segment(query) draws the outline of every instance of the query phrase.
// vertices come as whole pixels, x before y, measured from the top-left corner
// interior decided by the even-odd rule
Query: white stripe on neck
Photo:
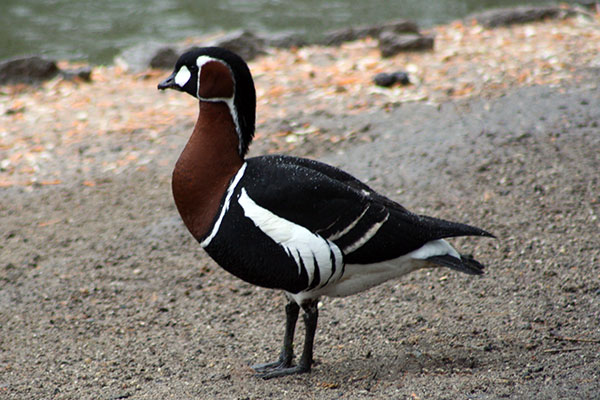
[[[241,156],[243,144],[241,128],[239,124],[238,115],[234,102],[236,90],[236,85],[235,76],[229,66],[221,60],[204,55],[197,57],[196,64],[198,67],[197,98],[202,101],[213,102],[225,102],[229,108],[231,116],[233,120],[238,138],[238,151]],[[201,71],[204,64],[209,62],[218,62],[224,65],[229,69],[234,85],[234,92],[232,97],[226,98],[204,98],[200,96],[200,83]]]
[[[230,202],[234,191],[236,187],[243,175],[247,166],[247,163],[244,163],[238,171],[228,187],[226,196],[218,218],[213,227],[210,234],[199,244],[203,247],[208,246],[212,240],[217,234],[221,224],[224,216],[229,207]]]

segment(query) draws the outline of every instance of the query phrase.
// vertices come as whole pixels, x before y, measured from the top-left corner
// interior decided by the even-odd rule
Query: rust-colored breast
[[[199,117],[193,132],[177,162],[172,177],[172,190],[177,208],[185,224],[196,239],[201,240],[210,230],[218,213],[221,201],[227,189],[229,182],[243,164],[243,160],[238,152],[238,139],[228,106],[222,102],[205,102],[201,101]]]

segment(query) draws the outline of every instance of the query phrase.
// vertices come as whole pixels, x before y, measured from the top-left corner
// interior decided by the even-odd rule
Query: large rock
[[[115,58],[115,62],[131,72],[142,72],[150,67],[155,68],[172,69],[182,49],[162,43],[156,42],[144,42],[124,50]]]
[[[157,49],[153,56],[150,58],[149,65],[151,68],[162,69],[171,69],[176,63],[179,57],[178,51],[171,47],[166,46],[161,48]]]
[[[252,32],[247,30],[237,30],[219,37],[211,42],[202,45],[206,45],[222,47],[230,50],[238,54],[247,61],[249,61],[261,55],[266,54],[265,48],[265,40]]]
[[[519,24],[548,19],[562,19],[577,13],[572,9],[563,8],[556,6],[518,6],[520,7],[508,8],[494,9],[470,15],[465,19],[468,21],[475,20],[481,25],[490,28],[501,26],[508,26],[514,24]]]
[[[310,44],[303,36],[295,32],[258,34],[248,30],[236,30],[229,33],[214,35],[198,41],[197,46],[216,46],[223,47],[235,52],[248,61],[265,54],[267,47],[276,47],[283,48],[300,47]],[[412,50],[427,47],[427,43],[432,42],[432,38],[420,36],[417,24],[409,20],[396,20],[387,23],[343,29],[329,32],[321,39],[312,43],[331,46],[367,37],[377,38],[383,35],[400,35],[409,34],[418,37],[417,41],[412,40],[404,45]],[[150,67],[155,68],[172,69],[178,57],[187,49],[180,46],[169,45],[153,42],[146,42],[125,50],[114,60],[132,72],[140,72]]]
[[[404,33],[410,33],[417,34],[419,31],[418,26],[414,21],[408,20],[394,20],[386,23],[375,25],[353,27],[334,30],[327,32],[324,36],[322,40],[318,41],[321,44],[329,46],[336,46],[346,42],[362,39],[368,37],[378,38],[383,32]]]
[[[116,57],[115,62],[121,65],[131,72],[140,72],[150,68],[168,69],[169,70],[173,68],[178,58],[187,48],[180,45],[173,45],[156,42],[146,42],[126,49]],[[250,31],[244,30],[237,30],[226,34],[212,35],[208,38],[199,40],[196,44],[198,46],[217,46],[226,48],[237,53],[247,61],[251,60],[260,55],[265,54],[264,48],[266,45],[266,40]]]
[[[90,66],[78,67],[80,68],[61,70],[60,73],[63,79],[77,81],[77,80],[85,82],[91,82],[92,78],[92,69]]]
[[[305,37],[301,33],[295,32],[277,32],[275,33],[261,33],[260,37],[263,39],[265,46],[287,49],[296,47],[297,48],[305,46],[309,44]]]
[[[28,84],[35,83],[50,79],[57,75],[59,71],[55,61],[44,58],[40,56],[26,56],[7,60],[0,62],[0,84],[17,83],[26,83]]]
[[[415,34],[399,34],[392,32],[383,32],[379,38],[379,47],[382,57],[391,57],[400,52],[411,51],[419,51],[432,50],[434,43],[434,36]]]

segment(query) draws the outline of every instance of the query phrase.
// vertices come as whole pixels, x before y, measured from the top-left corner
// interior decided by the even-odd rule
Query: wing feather
[[[342,251],[345,263],[360,264],[370,264],[399,257],[419,248],[428,242],[448,237],[472,235],[479,236],[493,236],[486,231],[467,225],[415,214],[393,201],[381,195],[351,175],[334,167],[312,160],[286,156],[263,156],[248,159],[248,169],[244,179],[251,179],[253,184],[247,185],[249,195],[262,207],[283,218],[301,226],[336,244]],[[255,163],[259,163],[256,168],[252,168]]]

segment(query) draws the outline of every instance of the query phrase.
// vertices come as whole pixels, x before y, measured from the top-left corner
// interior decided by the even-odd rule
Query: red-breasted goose
[[[317,304],[320,296],[348,296],[424,267],[446,267],[470,274],[481,274],[484,266],[471,257],[460,254],[443,238],[461,236],[494,236],[479,228],[412,213],[399,204],[383,196],[344,171],[316,161],[282,155],[244,158],[254,134],[256,98],[253,80],[247,64],[236,54],[221,48],[192,48],[180,57],[171,76],[158,85],[159,89],[173,89],[187,93],[199,99],[199,116],[191,136],[173,170],[172,190],[177,208],[187,228],[216,263],[242,280],[262,287],[283,290],[289,301],[286,307],[286,326],[282,351],[277,361],[253,367],[263,379],[310,371],[313,360],[313,347],[318,315]],[[293,365],[293,337],[300,308],[304,309],[305,343],[299,362]]]

